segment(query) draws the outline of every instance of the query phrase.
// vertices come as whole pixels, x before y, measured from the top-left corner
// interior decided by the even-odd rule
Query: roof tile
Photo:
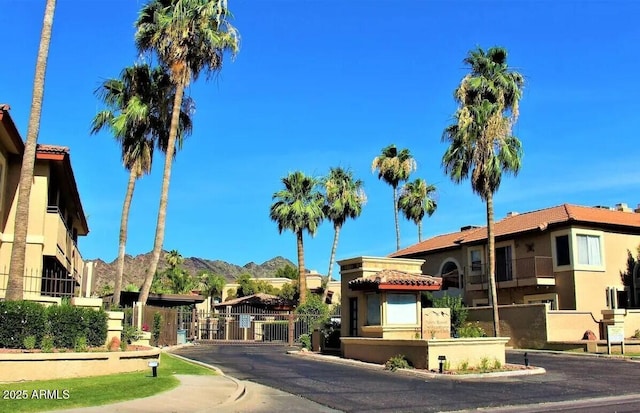
[[[635,228],[640,228],[640,213],[626,212],[607,209],[566,204],[548,208],[510,216],[495,222],[495,236],[500,237],[534,230],[545,231],[549,225],[570,222],[577,223],[614,225]],[[401,257],[424,252],[450,248],[463,244],[486,240],[487,236],[486,226],[454,233],[440,235],[388,255],[392,257]]]

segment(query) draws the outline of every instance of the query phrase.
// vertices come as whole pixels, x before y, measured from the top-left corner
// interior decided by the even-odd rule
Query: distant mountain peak
[[[219,260],[212,260],[196,257],[185,258],[182,266],[194,276],[201,271],[206,271],[224,276],[229,283],[233,283],[239,275],[248,273],[257,278],[274,277],[277,270],[287,265],[296,266],[293,262],[281,256],[277,256],[259,265],[252,261],[242,266]],[[129,284],[141,285],[144,279],[146,271],[151,261],[152,253],[133,255],[125,254],[125,264],[123,280],[123,287]],[[94,290],[99,291],[105,284],[113,285],[117,266],[117,258],[108,263],[99,258],[90,261],[94,262]],[[158,272],[168,267],[164,258],[168,252],[163,250],[158,265]]]

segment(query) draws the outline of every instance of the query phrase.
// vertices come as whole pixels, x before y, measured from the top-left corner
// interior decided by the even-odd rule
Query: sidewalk
[[[209,376],[191,375],[175,375],[180,381],[180,385],[172,390],[149,397],[95,407],[84,407],[67,410],[55,411],[59,413],[106,413],[110,412],[137,413],[155,412],[188,413],[220,412],[223,407],[232,404],[245,393],[244,385],[223,375]]]

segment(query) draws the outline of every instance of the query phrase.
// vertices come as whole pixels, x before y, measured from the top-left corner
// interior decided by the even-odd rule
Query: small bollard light
[[[148,366],[152,368],[152,377],[157,377],[157,370],[158,364],[159,364],[157,360],[151,360],[153,361],[149,361]]]
[[[525,367],[529,367],[529,363],[528,354],[526,351],[524,354],[524,359]]]
[[[442,374],[444,370],[444,364],[446,360],[446,356],[442,355],[440,356],[438,356],[439,364],[439,373]]]

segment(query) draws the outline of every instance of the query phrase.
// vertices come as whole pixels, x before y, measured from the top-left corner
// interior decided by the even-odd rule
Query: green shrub
[[[481,371],[485,371],[489,370],[489,360],[487,357],[483,357],[480,362],[480,363],[479,367]]]
[[[154,314],[153,323],[152,338],[153,336],[153,345],[158,346],[160,335],[161,334],[162,318],[161,314],[159,312],[155,312]]]
[[[486,337],[486,333],[482,327],[477,323],[467,323],[462,326],[458,331],[458,336],[462,338],[471,338]]]
[[[465,323],[468,315],[468,309],[465,307],[461,296],[450,296],[446,293],[441,297],[435,298],[431,293],[427,293],[427,299],[432,302],[432,306],[436,308],[450,308],[451,334],[452,337],[462,337],[460,334],[460,330]]]
[[[142,337],[142,333],[137,327],[130,325],[126,325],[123,327],[122,334],[122,342],[127,343],[125,344],[130,344],[138,340]]]
[[[412,367],[409,362],[402,353],[392,357],[385,363],[385,370],[395,371],[398,369],[407,369]]]
[[[33,350],[35,347],[37,340],[35,335],[29,335],[31,336],[26,336],[23,340],[23,345],[25,349],[29,350]]]
[[[321,330],[321,332],[324,342],[324,348],[340,348],[341,326],[341,321],[328,321]]]
[[[74,351],[79,352],[87,352],[88,350],[87,338],[83,336],[78,336],[74,341]]]
[[[85,337],[88,346],[92,346],[96,347],[104,345],[107,335],[107,315],[105,311],[73,306],[66,304],[52,306],[46,309],[47,321],[46,331],[54,337],[54,345],[58,348],[75,348],[74,344],[77,337]]]
[[[44,335],[41,341],[41,345],[40,347],[44,353],[50,353],[53,351],[54,345],[54,341],[52,336],[47,334],[48,335]]]
[[[459,370],[463,371],[468,371],[469,369],[469,364],[468,360],[464,360],[466,361],[462,361],[459,366]]]
[[[45,309],[41,304],[27,301],[4,301],[0,303],[0,332],[0,347],[7,348],[21,348],[24,344],[24,339],[29,336],[35,336],[37,341],[41,340],[44,333],[45,317]]]
[[[128,346],[128,345],[127,341],[124,340],[120,342],[120,348],[122,351],[126,351]]]
[[[494,358],[493,369],[497,370],[502,368],[502,363],[496,358],[495,360]]]
[[[638,339],[640,339],[640,329],[636,329],[634,333],[633,338]]]
[[[309,334],[303,334],[299,336],[299,341],[304,349],[310,350],[311,348],[311,338]]]
[[[78,309],[80,310],[84,310],[84,317],[86,324],[82,335],[86,337],[87,343],[90,347],[98,347],[103,346],[107,338],[108,330],[108,314],[102,309],[97,310],[93,309]]]
[[[330,321],[329,315],[330,309],[328,305],[322,301],[321,297],[315,294],[309,294],[305,303],[298,306],[295,311],[297,315],[306,318],[311,324],[312,328],[317,329],[321,328]]]

